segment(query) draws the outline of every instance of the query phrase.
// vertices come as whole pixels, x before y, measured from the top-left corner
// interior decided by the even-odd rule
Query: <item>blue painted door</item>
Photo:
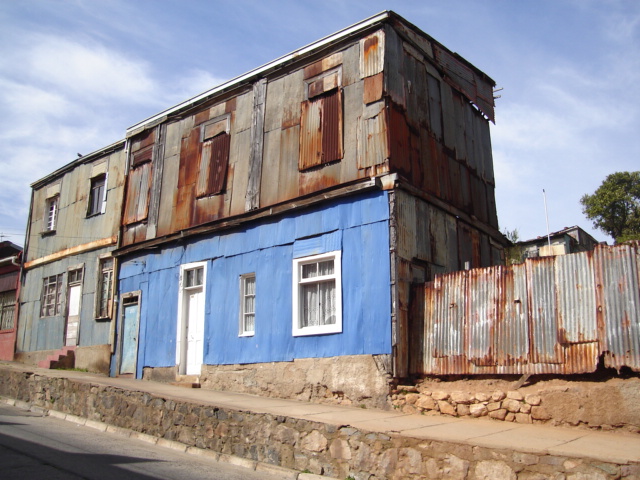
[[[131,302],[123,305],[123,325],[122,348],[120,369],[119,374],[135,374],[136,366],[138,343],[138,314],[139,306],[136,298],[135,303]]]

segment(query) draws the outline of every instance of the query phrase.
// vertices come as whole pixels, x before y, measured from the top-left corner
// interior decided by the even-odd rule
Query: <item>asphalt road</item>
[[[161,479],[166,480],[194,480],[198,479],[227,480],[278,480],[280,477],[224,463],[219,463],[209,458],[187,454],[110,433],[102,432],[56,418],[46,417],[0,403],[0,480],[30,480],[34,479],[53,480],[69,480],[73,479],[102,480],[124,479],[141,480]]]

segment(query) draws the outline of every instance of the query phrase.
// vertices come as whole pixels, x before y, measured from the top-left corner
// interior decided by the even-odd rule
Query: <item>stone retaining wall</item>
[[[306,358],[283,362],[223,365],[203,365],[199,381],[203,388],[221,391],[229,391],[289,399],[346,405],[363,406],[367,408],[390,409],[389,396],[392,378],[388,371],[390,367],[390,355],[352,355],[348,356],[321,358]],[[143,378],[155,381],[171,382],[176,380],[176,367],[166,368],[145,368]]]
[[[455,479],[476,480],[636,480],[640,478],[640,464],[622,465],[602,461],[492,449],[439,441],[428,441],[401,436],[364,431],[352,427],[331,425],[288,417],[200,405],[109,386],[96,385],[84,380],[50,377],[0,368],[0,395],[33,404],[41,408],[62,412],[191,446],[265,463],[341,479],[350,476],[357,480],[412,479],[451,480]]]
[[[468,391],[455,390],[446,382],[440,382],[435,385],[399,386],[392,392],[391,401],[393,407],[407,413],[421,413],[429,415],[443,415],[461,417],[486,417],[496,420],[509,422],[560,425],[588,428],[607,431],[620,430],[632,433],[640,433],[640,377],[615,378],[604,381],[580,381],[572,382],[556,379],[548,385],[532,386],[514,390],[472,390],[474,384],[482,385],[482,381],[467,381],[466,385],[471,387]]]

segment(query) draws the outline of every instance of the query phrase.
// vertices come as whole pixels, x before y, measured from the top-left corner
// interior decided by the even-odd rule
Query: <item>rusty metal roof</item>
[[[461,78],[460,72],[467,72],[464,78],[471,77],[471,84],[477,75],[494,87],[495,83],[490,77],[457,54],[451,51],[414,25],[391,10],[386,10],[334,33],[265,64],[165,110],[142,121],[128,128],[126,134],[127,138],[149,127],[162,122],[169,116],[188,109],[205,102],[216,96],[262,77],[291,63],[314,54],[330,46],[362,33],[374,26],[393,20],[398,22],[425,37],[437,47],[439,54],[438,61],[442,62],[443,57],[448,60],[441,66],[455,77],[455,81],[459,82]],[[479,108],[493,121],[493,93],[485,88],[476,86],[470,86],[465,91]],[[367,62],[368,68],[375,68],[380,62],[370,58]]]

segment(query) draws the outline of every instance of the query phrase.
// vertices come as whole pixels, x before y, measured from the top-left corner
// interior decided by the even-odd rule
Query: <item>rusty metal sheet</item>
[[[331,162],[342,158],[343,141],[342,136],[342,93],[340,89],[334,92],[303,103],[302,108],[300,147],[300,161],[299,166],[300,170],[305,170],[322,164]]]
[[[623,245],[614,247],[598,246],[594,253],[586,252],[559,257],[528,259],[522,264],[505,267],[492,267],[439,275],[425,289],[425,302],[423,371],[414,373],[446,375],[473,374],[543,374],[547,373],[568,374],[592,372],[597,368],[599,357],[604,353],[605,365],[619,369],[625,366],[640,370],[640,324],[638,310],[640,291],[638,287],[638,246]],[[460,342],[461,334],[465,340],[464,347]]]
[[[494,353],[494,342],[495,328],[497,321],[497,307],[500,296],[500,285],[502,278],[500,267],[491,267],[489,268],[472,270],[468,272],[466,285],[468,294],[466,298],[466,309],[465,313],[467,326],[465,330],[466,344],[465,354],[469,361],[476,365],[487,366],[495,364]]]
[[[380,30],[360,40],[360,71],[362,77],[369,77],[377,74],[383,71],[384,66],[385,44],[385,35],[383,30]]]
[[[572,255],[563,255],[555,257],[555,268],[557,289],[559,341],[563,344],[593,342],[597,341],[596,305],[594,272],[592,261],[592,252],[583,252]]]
[[[367,77],[364,80],[364,87],[363,100],[365,104],[369,104],[373,103],[382,99],[383,93],[384,76],[382,72],[378,74],[373,76]]]
[[[362,169],[384,163],[385,160],[389,158],[389,147],[387,126],[386,113],[385,109],[381,109],[377,115],[367,118],[361,120],[362,130],[361,128],[360,146],[358,150],[358,168]]]
[[[322,124],[322,152],[323,154],[322,163],[328,163],[343,158],[343,132],[342,91],[338,90],[324,98],[324,102]]]
[[[561,363],[558,340],[556,298],[554,271],[554,257],[543,257],[541,258],[531,259],[526,262],[531,323],[532,327],[532,362],[537,363]]]
[[[300,154],[299,169],[304,170],[321,164],[322,160],[322,108],[323,102],[321,98],[314,101],[305,101],[302,105],[300,144]]]
[[[601,320],[602,324],[601,332],[606,365],[618,369],[625,365],[635,370],[640,370],[640,298],[638,258],[638,245],[625,244],[613,247],[603,246],[598,246],[594,253],[597,266],[597,276],[598,300],[601,311]]]
[[[503,277],[503,283],[500,285],[503,293],[499,299],[497,307],[498,314],[496,330],[496,360],[498,365],[511,366],[526,363],[529,347],[528,322],[529,314],[527,297],[526,270],[524,263],[506,268],[502,267]]]
[[[466,276],[463,271],[446,275],[446,281],[443,281],[445,276],[436,278],[433,284],[434,290],[440,294],[435,297],[435,316],[431,335],[426,335],[425,339],[431,337],[433,344],[433,357],[456,357],[464,354],[465,329],[464,321],[465,317]]]

